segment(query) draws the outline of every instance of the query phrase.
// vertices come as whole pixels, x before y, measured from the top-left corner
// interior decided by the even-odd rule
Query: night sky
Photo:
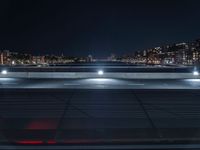
[[[104,57],[113,53],[120,55],[122,54],[131,53],[137,50],[141,50],[154,47],[177,42],[190,41],[200,38],[200,0],[0,0],[0,49],[8,49],[12,51],[24,52],[36,54],[60,54],[63,52],[65,55],[84,56],[91,54],[95,57]]]

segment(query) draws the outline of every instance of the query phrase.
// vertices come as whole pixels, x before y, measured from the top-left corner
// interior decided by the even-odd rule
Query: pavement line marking
[[[66,86],[77,86],[82,84],[63,84]]]
[[[134,86],[143,86],[145,84],[129,84],[127,85]]]

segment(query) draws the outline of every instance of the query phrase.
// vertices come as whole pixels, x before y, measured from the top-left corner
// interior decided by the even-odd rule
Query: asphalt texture
[[[100,65],[90,66],[92,65],[88,66],[57,66],[45,67],[27,66],[14,66],[16,67],[10,66],[0,66],[0,70],[6,70],[9,72],[96,72],[99,70],[104,70],[104,72],[118,72],[122,73],[123,72],[127,73],[136,72],[155,72],[159,73],[159,72],[182,73],[190,73],[194,71],[194,67],[177,67],[159,66],[136,66],[116,66]]]
[[[183,90],[155,89],[146,90],[142,89],[58,89],[10,89],[2,88],[0,91],[0,143],[30,144],[93,144],[98,143],[103,144],[118,143],[116,144],[145,143],[183,143],[187,142],[192,143],[199,143],[200,137],[200,90],[193,90],[187,89]]]
[[[139,79],[130,80],[122,79],[100,78],[77,79],[31,79],[25,78],[27,79],[13,78],[0,78],[0,89],[200,89],[200,79],[147,79],[143,79],[137,80]]]

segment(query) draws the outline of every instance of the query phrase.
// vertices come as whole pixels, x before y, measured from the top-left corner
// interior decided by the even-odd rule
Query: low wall
[[[73,78],[71,79],[78,78],[112,78],[131,79],[187,79],[196,78],[200,78],[200,76],[195,76],[191,73],[138,73],[140,72],[136,73],[105,73],[102,75],[101,76],[94,72],[93,73],[87,72],[64,72],[66,73],[60,72],[8,72],[6,75],[0,74],[0,78]]]

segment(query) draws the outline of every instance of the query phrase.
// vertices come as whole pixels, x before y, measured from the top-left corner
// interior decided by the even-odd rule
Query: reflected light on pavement
[[[200,79],[186,79],[183,81],[192,82],[200,82]]]
[[[117,83],[117,80],[115,79],[101,78],[94,78],[90,79],[84,79],[84,81],[89,83],[92,84],[104,84]]]

